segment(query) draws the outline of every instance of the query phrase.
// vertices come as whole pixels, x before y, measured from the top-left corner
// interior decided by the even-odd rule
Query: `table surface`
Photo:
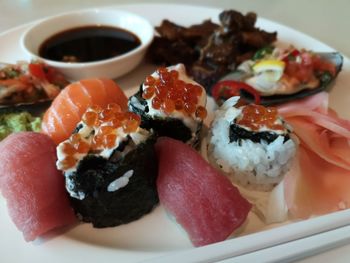
[[[172,3],[210,6],[225,9],[236,9],[242,12],[255,11],[260,16],[280,23],[305,33],[325,43],[344,54],[345,56],[350,57],[350,39],[349,30],[350,22],[349,17],[350,5],[350,1],[344,0],[335,0],[331,1],[323,0],[312,0],[308,1],[302,0],[252,0],[248,1],[238,0],[219,0],[215,1],[205,0],[178,0],[156,1],[149,0],[136,2],[141,3]],[[130,0],[92,0],[88,1],[78,0],[61,0],[57,1],[49,0],[2,0],[0,3],[1,16],[0,17],[0,33],[15,27],[35,20],[44,17],[67,11],[91,7],[135,3]],[[346,245],[297,261],[305,263],[328,262],[332,261],[333,263],[348,262],[350,258],[350,245]],[[257,262],[262,260],[257,258]]]

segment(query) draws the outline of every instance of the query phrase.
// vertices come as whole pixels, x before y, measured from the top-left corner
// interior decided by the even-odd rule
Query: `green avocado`
[[[1,114],[0,117],[0,140],[2,140],[10,134],[14,132],[27,131],[32,131],[39,132],[41,128],[41,118],[39,117],[33,117],[30,113],[23,111],[25,112],[18,112]]]

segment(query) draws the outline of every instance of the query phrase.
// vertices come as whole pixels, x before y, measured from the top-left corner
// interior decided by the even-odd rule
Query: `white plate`
[[[157,207],[153,212],[132,223],[114,228],[102,229],[94,229],[88,224],[83,224],[69,230],[59,236],[27,244],[8,217],[4,199],[0,197],[0,248],[1,262],[64,262],[105,262],[109,261],[122,262],[138,262],[146,259],[152,262],[209,262],[239,255],[318,233],[346,225],[350,220],[350,210],[343,211],[316,218],[294,223],[289,223],[282,226],[274,225],[266,227],[254,216],[250,216],[245,230],[239,237],[205,247],[194,249],[186,236],[174,223],[169,220],[161,206]],[[216,22],[220,10],[211,8],[175,5],[152,4],[144,5],[132,5],[109,7],[137,13],[144,16],[150,20],[152,24],[158,25],[164,17],[183,25],[189,25],[202,22],[204,19],[211,18]],[[279,40],[284,43],[290,43],[296,46],[319,51],[333,51],[330,47],[308,36],[280,24],[263,19],[258,19],[258,26],[268,31],[277,31]],[[19,46],[19,38],[29,25],[23,25],[0,35],[0,61],[7,62],[14,62],[28,59]],[[350,112],[346,111],[346,106],[350,104],[350,95],[346,84],[350,82],[350,66],[349,59],[345,58],[343,70],[339,77],[330,97],[332,107],[344,117],[350,118]],[[117,80],[118,84],[125,89],[129,96],[136,89],[145,76],[153,71],[154,66],[144,64],[139,67],[129,74]]]

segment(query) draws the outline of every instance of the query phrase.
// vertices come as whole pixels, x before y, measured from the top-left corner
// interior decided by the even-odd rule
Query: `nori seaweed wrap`
[[[145,214],[151,211],[158,202],[158,197],[156,187],[157,163],[153,145],[155,140],[149,138],[148,140],[129,152],[123,158],[114,160],[113,154],[109,160],[104,158],[95,156],[86,156],[79,164],[76,172],[69,176],[70,183],[73,185],[72,191],[81,192],[85,192],[85,198],[81,200],[71,197],[71,202],[75,211],[83,222],[91,222],[94,227],[109,227],[127,223],[138,219]],[[121,185],[128,181],[126,186],[117,189],[116,180]]]
[[[141,127],[148,130],[153,130],[157,136],[167,136],[182,141],[191,145],[196,146],[198,143],[203,120],[206,116],[206,94],[204,88],[195,82],[186,75],[185,67],[181,64],[166,68],[160,68],[151,75],[147,77],[144,83],[140,87],[139,91],[129,99],[129,110],[141,115]]]
[[[222,171],[235,183],[247,189],[251,189],[259,191],[270,191],[283,180],[284,176],[289,170],[294,159],[297,148],[297,143],[290,127],[278,113],[277,108],[273,107],[266,107],[254,104],[240,105],[239,102],[240,97],[231,97],[217,110],[209,131],[207,139],[208,158],[209,162]]]
[[[152,210],[159,203],[156,184],[158,166],[154,148],[155,136],[139,127],[140,117],[134,113],[126,112],[121,112],[112,105],[105,109],[90,108],[84,115],[73,135],[57,147],[58,160],[57,165],[59,169],[64,171],[66,182],[66,188],[70,195],[71,203],[78,217],[85,222],[90,222],[97,228],[117,226],[136,220]]]

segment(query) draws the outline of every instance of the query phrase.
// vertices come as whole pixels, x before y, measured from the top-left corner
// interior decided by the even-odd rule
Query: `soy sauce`
[[[44,58],[56,61],[65,62],[92,62],[107,59],[124,54],[136,48],[141,45],[140,39],[134,34],[126,30],[120,28],[107,26],[96,26],[92,25],[90,26],[79,27],[60,32],[52,36],[43,42],[39,48],[39,55]]]

